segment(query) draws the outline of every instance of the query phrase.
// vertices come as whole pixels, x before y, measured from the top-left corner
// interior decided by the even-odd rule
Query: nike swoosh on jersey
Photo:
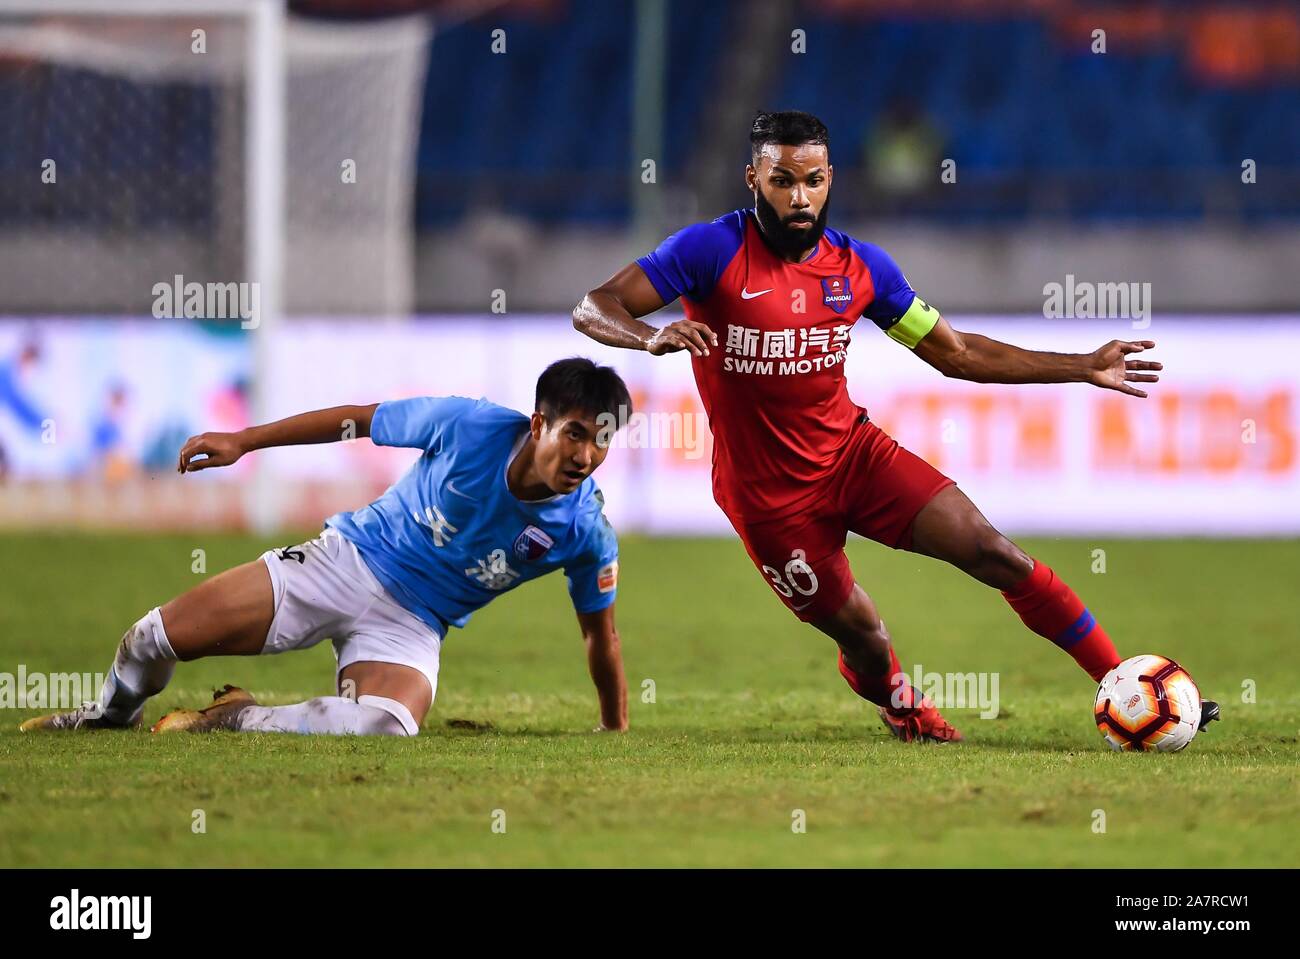
[[[741,293],[742,299],[749,300],[773,291],[774,287],[766,290],[751,293],[744,288],[743,287]]]
[[[446,484],[446,487],[449,491],[458,496],[472,501],[477,502],[475,498],[463,493],[455,488],[452,481],[449,479]]]

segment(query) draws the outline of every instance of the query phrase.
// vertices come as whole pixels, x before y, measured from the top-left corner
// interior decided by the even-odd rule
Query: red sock
[[[908,711],[920,703],[920,697],[903,672],[892,646],[889,651],[891,667],[878,677],[869,677],[855,671],[846,663],[841,650],[838,662],[840,672],[853,690],[861,697],[877,705],[885,707],[892,712]]]
[[[1094,680],[1100,681],[1108,671],[1121,661],[1113,643],[1077,595],[1045,563],[1035,560],[1033,571],[1026,579],[1011,589],[1003,592],[1003,596],[1028,627],[1070,654]]]

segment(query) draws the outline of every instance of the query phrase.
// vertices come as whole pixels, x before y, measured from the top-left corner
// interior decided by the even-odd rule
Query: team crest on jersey
[[[824,295],[823,302],[837,313],[842,314],[847,309],[853,298],[848,276],[841,275],[822,278],[821,283]]]
[[[530,525],[521,532],[514,542],[513,550],[516,557],[522,561],[533,562],[541,559],[554,545],[553,539],[546,533],[538,527]]]

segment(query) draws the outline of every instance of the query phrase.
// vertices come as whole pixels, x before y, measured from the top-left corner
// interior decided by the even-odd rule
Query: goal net
[[[432,22],[425,16],[352,23],[287,18],[280,0],[0,0],[0,107],[6,128],[4,164],[9,174],[0,181],[5,230],[0,234],[0,313],[149,314],[154,284],[179,274],[197,282],[259,281],[287,313],[409,313],[413,300],[414,157]]]
[[[169,404],[138,449],[166,449],[182,430],[223,428],[212,396],[185,398],[186,381],[163,366],[160,348],[229,382],[249,420],[268,419],[270,366],[282,317],[408,315],[415,309],[415,160],[433,20],[423,15],[354,21],[308,19],[289,15],[283,0],[0,0],[0,242],[0,381],[26,356],[42,358],[55,392],[83,391],[89,403]],[[64,395],[48,398],[50,436],[41,435],[40,397],[33,394],[26,418],[0,414],[0,480],[11,474],[0,522],[94,522],[107,511],[127,520],[187,523],[196,509],[221,522],[267,529],[280,521],[275,485],[256,463],[241,471],[239,484],[206,484],[157,494],[124,484],[86,494],[87,471],[112,410],[87,414]],[[210,339],[191,349],[158,335],[160,317],[195,319]],[[101,380],[94,367],[94,349],[119,372],[147,366],[151,374],[124,385]],[[96,328],[125,317],[139,322],[96,337]]]

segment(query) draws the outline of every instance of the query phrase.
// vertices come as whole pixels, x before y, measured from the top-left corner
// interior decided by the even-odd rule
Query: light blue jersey
[[[326,522],[354,544],[371,570],[397,601],[444,635],[447,624],[464,627],[473,612],[501,593],[554,570],[564,568],[576,612],[596,612],[614,603],[617,579],[617,537],[603,514],[603,496],[590,476],[574,492],[531,502],[521,501],[508,490],[506,471],[528,434],[529,417],[482,399],[423,397],[380,403],[371,422],[371,440],[379,445],[409,447],[425,451],[418,461],[376,501],[354,512],[336,514]]]

